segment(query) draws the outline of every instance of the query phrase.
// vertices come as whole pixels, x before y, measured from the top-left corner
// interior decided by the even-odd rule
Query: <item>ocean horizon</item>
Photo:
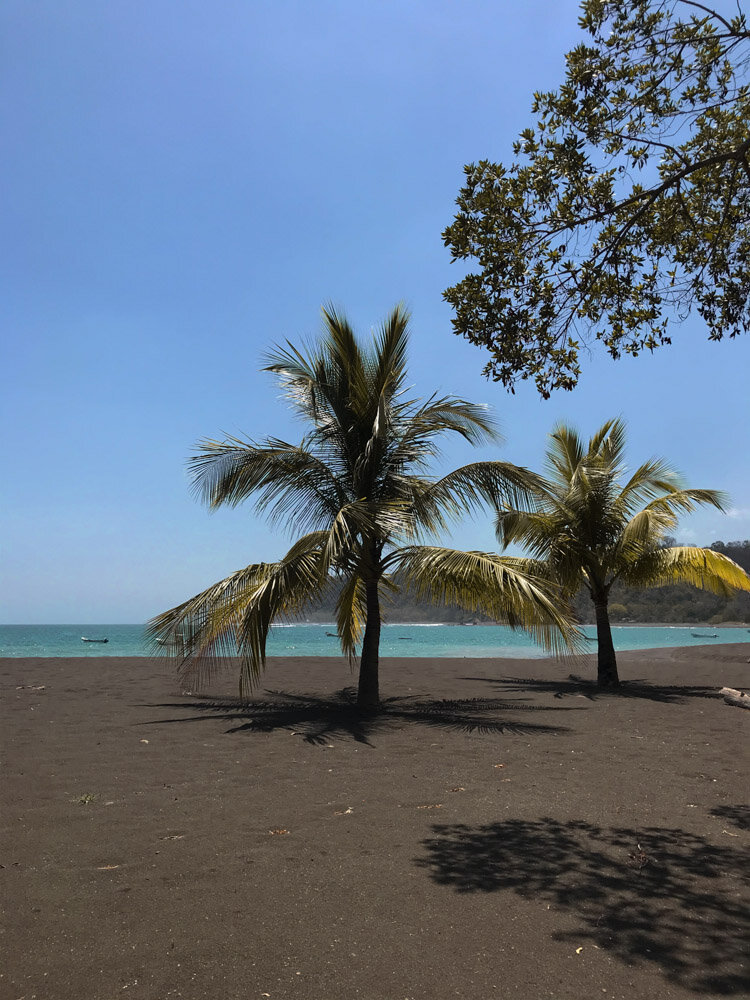
[[[384,657],[417,657],[540,658],[550,655],[528,635],[501,625],[468,625],[429,623],[383,624],[381,635],[380,655]],[[0,625],[0,657],[99,657],[103,656],[146,657],[155,655],[155,650],[146,642],[144,624],[74,624]],[[744,642],[750,644],[750,629],[746,626],[667,625],[627,625],[612,626],[614,644],[617,651]],[[333,623],[297,623],[272,625],[267,644],[267,656],[342,656]],[[594,652],[596,648],[596,627],[589,624],[582,628]]]

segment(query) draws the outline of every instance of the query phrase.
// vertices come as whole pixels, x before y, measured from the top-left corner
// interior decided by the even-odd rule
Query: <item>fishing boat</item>
[[[91,643],[108,643],[108,638],[97,638],[81,637],[81,641]]]
[[[718,638],[718,633],[703,634],[701,633],[691,633],[692,638]]]

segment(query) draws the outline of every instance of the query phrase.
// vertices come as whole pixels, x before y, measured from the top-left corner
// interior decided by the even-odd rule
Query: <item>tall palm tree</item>
[[[665,541],[677,525],[679,517],[702,505],[711,505],[723,511],[727,496],[714,490],[685,488],[679,475],[661,459],[650,459],[628,475],[624,464],[625,424],[618,419],[606,422],[585,447],[575,429],[560,424],[553,430],[546,456],[547,478],[531,509],[506,505],[497,513],[497,536],[503,548],[515,543],[525,548],[532,557],[520,563],[528,572],[545,573],[560,584],[569,599],[583,586],[595,606],[598,648],[598,685],[618,686],[619,680],[608,612],[609,592],[616,581],[643,588],[684,582],[728,597],[735,589],[750,590],[750,578],[735,562],[713,550],[694,547],[665,547]]]
[[[382,596],[405,582],[421,597],[483,612],[529,631],[554,651],[567,647],[577,634],[553,584],[535,578],[513,560],[487,553],[461,551],[416,543],[446,526],[448,520],[487,501],[525,503],[538,477],[509,463],[486,462],[467,465],[436,481],[426,475],[427,464],[437,454],[437,437],[453,432],[474,443],[498,436],[484,408],[448,395],[419,402],[408,397],[406,361],[408,314],[397,306],[368,345],[359,344],[347,320],[331,308],[323,309],[324,333],[319,342],[301,351],[289,343],[268,355],[266,369],[278,377],[289,403],[310,427],[298,445],[272,438],[260,442],[238,439],[202,441],[189,464],[195,489],[209,506],[237,505],[254,495],[256,511],[268,513],[272,523],[284,522],[301,535],[279,562],[252,564],[149,622],[149,636],[181,656],[184,671],[197,670],[203,680],[228,656],[240,656],[240,695],[255,684],[265,663],[267,631],[275,617],[300,614],[336,577],[341,585],[335,610],[342,652],[353,662],[361,640],[358,705],[370,710],[379,704],[378,667]]]

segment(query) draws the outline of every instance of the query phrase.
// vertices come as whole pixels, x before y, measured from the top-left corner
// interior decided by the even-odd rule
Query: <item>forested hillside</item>
[[[610,614],[612,622],[647,622],[720,624],[726,622],[750,623],[750,593],[739,593],[729,600],[686,585],[673,586],[644,590],[615,585],[611,593]],[[435,606],[418,602],[408,594],[399,593],[394,595],[390,603],[385,602],[384,613],[386,621],[397,623],[412,622],[484,622],[489,619],[481,615],[472,616],[456,608]],[[709,547],[729,557],[750,573],[750,540],[727,542],[716,541]],[[332,622],[335,618],[336,587],[332,586],[322,603],[306,615],[307,620],[315,622]],[[576,600],[576,609],[583,623],[593,622],[593,608],[587,594],[581,591]]]

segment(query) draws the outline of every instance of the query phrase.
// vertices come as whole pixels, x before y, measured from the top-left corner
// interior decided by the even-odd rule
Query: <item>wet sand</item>
[[[342,689],[355,681],[343,660],[291,658],[272,660],[252,706],[235,703],[233,678],[206,696],[185,695],[169,665],[136,658],[0,660],[2,707],[2,997],[17,1000],[197,1000],[365,998],[372,1000],[447,1000],[451,998],[667,998],[748,996],[750,810],[747,804],[750,712],[722,703],[719,687],[750,688],[750,644],[620,653],[621,693],[608,695],[567,675],[594,676],[593,656],[562,664],[547,660],[386,659],[380,668],[384,713],[368,720],[356,715]]]

